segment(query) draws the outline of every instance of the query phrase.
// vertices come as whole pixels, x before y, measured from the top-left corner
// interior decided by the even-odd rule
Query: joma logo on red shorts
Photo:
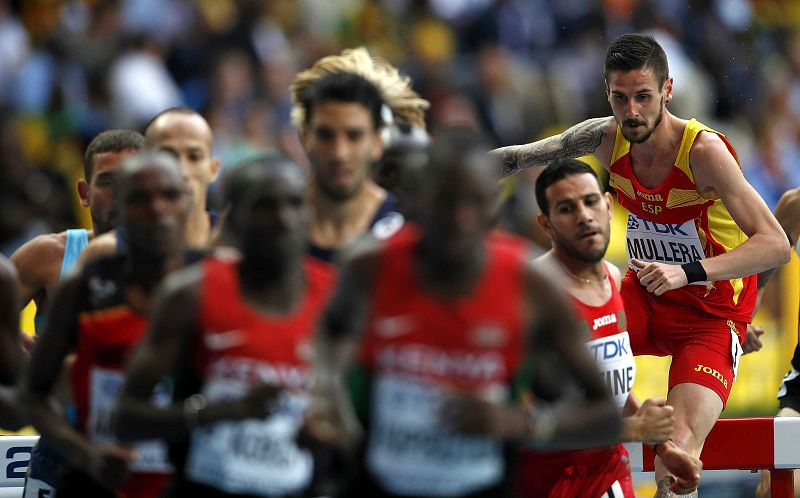
[[[728,382],[726,378],[717,370],[707,366],[701,365],[703,364],[698,364],[694,370],[697,372],[701,371],[714,377],[722,383],[727,390],[728,387]]]

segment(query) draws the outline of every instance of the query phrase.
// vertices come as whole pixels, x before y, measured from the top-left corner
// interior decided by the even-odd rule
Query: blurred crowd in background
[[[729,135],[738,150],[745,173],[772,208],[783,190],[800,183],[800,50],[800,2],[789,0],[123,0],[0,0],[0,230],[15,234],[14,243],[0,249],[5,255],[35,234],[87,223],[74,201],[74,182],[81,174],[82,151],[91,138],[104,129],[122,127],[140,129],[158,110],[184,104],[207,115],[215,134],[215,153],[226,166],[263,149],[281,149],[304,162],[295,129],[291,126],[289,85],[297,71],[324,55],[361,44],[388,59],[413,78],[415,89],[432,103],[427,120],[432,133],[445,124],[471,123],[493,135],[498,145],[525,142],[588,117],[609,115],[601,72],[607,42],[624,32],[651,32],[667,51],[676,94],[669,108],[680,117],[696,117]],[[523,212],[533,202],[520,198]]]

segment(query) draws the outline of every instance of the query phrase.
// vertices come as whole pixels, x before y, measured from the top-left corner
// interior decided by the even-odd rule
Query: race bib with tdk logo
[[[639,270],[631,262],[631,258],[646,262],[654,262],[677,265],[703,260],[705,256],[703,248],[694,220],[690,220],[680,224],[667,224],[653,222],[633,214],[629,214],[628,218],[626,238],[626,250],[629,267],[635,271]],[[708,286],[710,281],[701,281],[690,284]]]
[[[636,366],[630,345],[630,339],[627,331],[616,334],[588,341],[586,345],[600,370],[602,378],[620,410],[624,407],[630,392],[633,386],[636,372]]]

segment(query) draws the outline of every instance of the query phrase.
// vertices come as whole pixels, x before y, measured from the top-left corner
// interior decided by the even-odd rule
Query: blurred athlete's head
[[[299,166],[284,156],[276,155],[265,155],[242,162],[229,169],[225,175],[223,185],[226,204],[230,208],[227,229],[251,265],[262,269],[273,279],[285,273],[292,262],[305,253],[306,231],[311,216],[307,200],[307,181]]]
[[[358,193],[371,178],[371,166],[383,153],[383,145],[380,130],[394,118],[424,129],[424,111],[429,105],[412,90],[410,80],[385,60],[372,56],[362,47],[320,59],[310,68],[298,74],[291,88],[294,104],[291,118],[300,131],[302,141],[311,163],[315,183],[321,194],[335,200],[345,201]]]
[[[482,134],[463,128],[453,128],[444,131],[433,141],[429,149],[428,180],[422,190],[420,217],[424,228],[424,239],[430,242],[432,250],[440,251],[445,259],[461,260],[466,259],[481,245],[486,234],[492,228],[499,195],[499,187],[494,174],[496,168],[495,159],[486,153],[493,146]]]
[[[403,122],[396,122],[383,130],[384,153],[375,165],[374,176],[377,183],[398,197],[398,210],[408,218],[415,218],[414,205],[417,199],[420,185],[416,180],[421,179],[419,172],[427,163],[427,150],[431,140],[429,135],[424,129],[412,126]]]
[[[162,152],[146,151],[124,160],[114,178],[114,194],[116,209],[119,214],[119,225],[126,229],[131,250],[141,254],[163,257],[175,254],[183,248],[183,239],[184,227],[191,208],[191,200],[186,181],[174,156]]]
[[[383,149],[380,131],[383,125],[381,114],[382,100],[377,88],[364,78],[351,73],[337,73],[325,77],[311,84],[304,93],[305,115],[306,119],[301,128],[302,141],[310,162],[316,186],[325,196],[335,200],[344,201],[359,193],[370,178],[372,164],[381,156]]]

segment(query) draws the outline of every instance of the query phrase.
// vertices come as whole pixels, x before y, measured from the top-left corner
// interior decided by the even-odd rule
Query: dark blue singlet
[[[368,230],[377,237],[382,239],[392,235],[401,228],[404,223],[404,219],[402,215],[395,210],[397,202],[396,198],[391,194],[387,194],[386,198],[377,211],[370,223]],[[307,247],[307,253],[312,256],[327,262],[334,262],[339,249],[322,248],[313,244],[309,241]]]

